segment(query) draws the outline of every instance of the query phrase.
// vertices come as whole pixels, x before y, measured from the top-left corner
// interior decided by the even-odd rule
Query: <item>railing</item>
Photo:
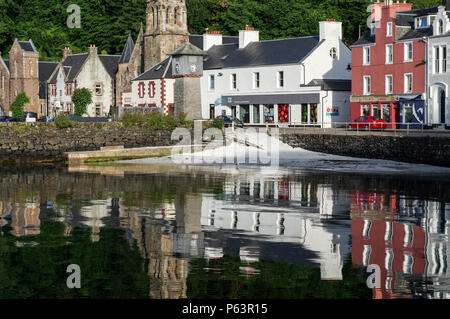
[[[450,129],[433,129],[431,125],[416,123],[387,122],[384,129],[374,128],[375,124],[365,123],[357,124],[354,122],[336,122],[332,123],[319,123],[315,124],[295,123],[291,123],[283,125],[277,124],[282,133],[307,134],[350,135],[364,135],[387,136],[420,136],[441,135],[450,136]]]

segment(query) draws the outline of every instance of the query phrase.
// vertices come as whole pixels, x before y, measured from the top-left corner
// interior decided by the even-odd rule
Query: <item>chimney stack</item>
[[[334,19],[328,19],[325,21],[320,21],[319,24],[320,41],[325,40],[330,40],[332,39],[337,40],[341,40],[342,38],[342,22],[338,22]]]
[[[98,48],[94,45],[90,45],[89,50],[89,55],[98,55]]]
[[[72,49],[71,51],[70,47],[65,47],[63,51],[63,60],[65,60],[68,56],[72,54]]]
[[[212,47],[216,45],[223,45],[222,36],[220,32],[221,31],[210,31],[207,29],[205,34],[203,36],[203,50],[206,51],[207,51]]]
[[[245,30],[243,30],[239,31],[239,49],[242,49],[246,47],[249,43],[254,42],[259,42],[259,31],[255,31],[254,27],[252,27],[246,26]]]

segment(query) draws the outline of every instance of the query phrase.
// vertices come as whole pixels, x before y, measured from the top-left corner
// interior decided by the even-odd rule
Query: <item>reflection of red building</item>
[[[426,263],[425,256],[425,232],[422,227],[409,225],[396,222],[391,222],[363,219],[352,219],[352,262],[357,265],[366,266],[373,264],[378,265],[381,270],[381,285],[380,289],[374,288],[374,298],[380,299],[383,298],[408,297],[408,295],[403,294],[396,288],[396,277],[400,274],[423,275],[425,272]]]
[[[376,217],[369,213],[375,213],[378,217],[385,218],[389,216],[393,216],[396,211],[398,201],[396,195],[389,195],[377,193],[371,193],[356,191],[351,191],[351,210],[352,216],[362,216],[362,214],[370,214],[371,217]]]

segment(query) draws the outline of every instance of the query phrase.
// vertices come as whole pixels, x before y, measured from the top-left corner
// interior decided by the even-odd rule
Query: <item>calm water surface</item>
[[[82,169],[0,169],[0,298],[136,298],[167,299],[192,298],[450,298],[450,279],[448,266],[450,218],[450,178],[360,175],[307,172],[265,173],[258,170],[223,171],[219,169],[171,168],[154,166],[145,170],[116,167],[89,167]],[[68,289],[66,267],[75,263],[81,267],[81,289]],[[367,288],[367,267],[371,263],[380,266],[380,288]]]

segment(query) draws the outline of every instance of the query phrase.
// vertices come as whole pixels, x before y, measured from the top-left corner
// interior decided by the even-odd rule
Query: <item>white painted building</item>
[[[259,41],[259,32],[250,27],[239,33],[239,43],[222,44],[222,36],[216,32],[209,32],[203,36],[203,48],[208,54],[204,62],[204,75],[202,79],[202,115],[204,119],[210,119],[223,114],[235,116],[241,119],[245,124],[260,125],[282,123],[320,125],[329,126],[337,122],[346,122],[350,120],[351,68],[351,52],[342,40],[342,22],[324,21],[320,23],[320,36],[266,41]]]
[[[428,88],[429,92],[428,97],[428,113],[429,124],[434,125],[445,125],[450,126],[450,97],[449,93],[450,85],[450,60],[448,57],[450,50],[450,11],[447,11],[445,6],[440,6],[433,24],[433,36],[428,37],[428,55],[430,63],[428,63]]]
[[[50,78],[48,87],[49,91],[49,115],[53,117],[60,113],[73,114],[74,110],[72,99],[73,92],[77,89],[86,88],[91,91],[93,103],[88,105],[86,116],[93,117],[102,117],[109,114],[111,106],[116,105],[115,96],[115,74],[117,73],[120,56],[112,55],[99,55],[97,47],[91,46],[88,53],[78,54],[71,54],[70,49],[66,48],[63,59]]]

